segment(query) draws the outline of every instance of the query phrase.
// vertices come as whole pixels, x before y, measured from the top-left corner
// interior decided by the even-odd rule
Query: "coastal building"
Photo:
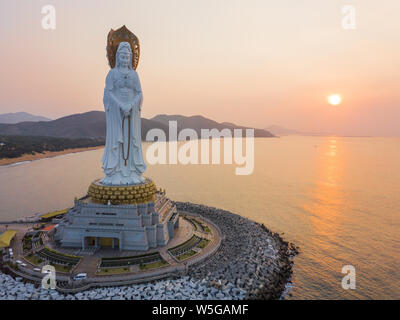
[[[59,242],[61,246],[65,247],[86,248],[93,247],[97,248],[104,247],[109,247],[121,250],[131,250],[146,251],[148,249],[166,245],[170,239],[174,236],[174,231],[179,225],[179,215],[176,208],[166,196],[165,192],[157,192],[155,201],[150,201],[145,203],[133,204],[120,204],[116,205],[108,204],[100,204],[95,202],[88,196],[79,200],[75,200],[74,207],[69,210],[64,218],[59,222],[55,236],[55,240]]]

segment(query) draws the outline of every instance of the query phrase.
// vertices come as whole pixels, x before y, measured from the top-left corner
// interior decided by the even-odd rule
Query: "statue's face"
[[[121,52],[119,55],[119,59],[121,67],[128,67],[130,62],[131,62],[130,59],[131,61],[130,54],[127,52]]]

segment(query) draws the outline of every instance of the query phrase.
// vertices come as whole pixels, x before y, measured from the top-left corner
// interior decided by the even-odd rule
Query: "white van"
[[[87,273],[80,273],[76,275],[73,279],[74,280],[82,280],[87,278]]]

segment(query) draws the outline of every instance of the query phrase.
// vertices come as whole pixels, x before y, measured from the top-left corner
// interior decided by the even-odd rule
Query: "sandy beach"
[[[4,165],[8,165],[21,162],[30,161],[53,157],[66,154],[86,151],[95,150],[100,148],[104,148],[104,146],[95,146],[97,147],[80,148],[76,148],[68,149],[61,151],[54,151],[56,152],[47,151],[43,153],[27,154],[20,157],[14,158],[4,158],[0,159],[0,166]]]

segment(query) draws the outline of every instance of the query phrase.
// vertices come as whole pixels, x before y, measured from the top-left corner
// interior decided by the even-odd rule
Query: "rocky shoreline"
[[[285,241],[276,233],[272,232],[264,226],[241,216],[222,209],[184,202],[174,202],[179,210],[200,215],[210,220],[218,226],[224,235],[224,239],[218,251],[204,262],[190,268],[189,275],[195,279],[204,279],[216,287],[223,287],[228,283],[232,283],[238,288],[245,292],[245,299],[279,299],[284,291],[286,284],[291,282],[293,259],[299,250],[292,244]]]
[[[186,276],[173,280],[161,280],[157,282],[133,285],[127,285],[115,287],[104,287],[92,289],[72,294],[64,294],[54,290],[47,290],[42,288],[37,285],[23,281],[21,277],[14,278],[8,274],[0,273],[0,300],[239,300],[244,299],[245,295],[243,291],[234,287],[231,283],[222,290],[209,285],[204,281],[198,281],[190,277]]]
[[[0,272],[0,300],[22,299],[61,300],[128,300],[132,299],[167,300],[179,300],[194,299],[198,300],[275,299],[280,299],[285,291],[285,287],[290,281],[292,273],[293,258],[298,252],[295,246],[283,240],[277,233],[273,233],[264,226],[241,216],[221,209],[184,202],[174,202],[178,210],[202,216],[217,225],[223,234],[223,239],[220,247],[213,255],[197,264],[190,266],[188,273],[176,279],[162,280],[141,284],[96,288],[73,294],[65,294],[52,290],[45,290],[36,285]]]

